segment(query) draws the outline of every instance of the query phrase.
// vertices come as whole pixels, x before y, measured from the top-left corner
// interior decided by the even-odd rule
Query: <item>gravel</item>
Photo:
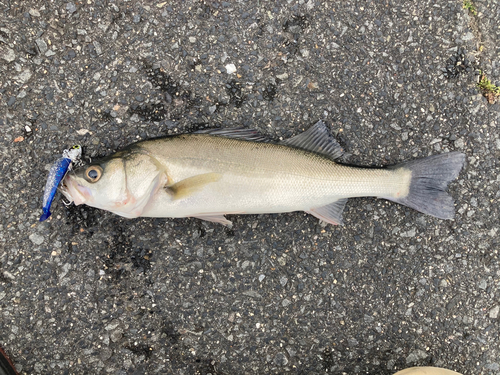
[[[408,366],[433,365],[469,374],[499,374],[499,329],[500,271],[498,250],[500,162],[499,102],[490,105],[475,86],[481,69],[495,84],[500,84],[499,2],[489,0],[474,2],[478,15],[469,14],[460,1],[345,2],[293,1],[227,2],[61,2],[12,0],[1,4],[0,39],[0,168],[0,342],[23,374],[155,374],[306,373],[391,374]],[[467,154],[467,165],[449,190],[456,200],[456,219],[442,221],[386,201],[368,198],[348,200],[342,227],[329,226],[304,213],[261,215],[232,215],[233,229],[195,219],[126,219],[89,207],[65,206],[58,194],[50,221],[38,223],[47,169],[67,147],[81,143],[86,159],[106,155],[137,140],[213,127],[250,127],[278,141],[299,133],[321,119],[327,122],[345,151],[343,163],[373,166],[395,164],[408,159],[457,150]]]

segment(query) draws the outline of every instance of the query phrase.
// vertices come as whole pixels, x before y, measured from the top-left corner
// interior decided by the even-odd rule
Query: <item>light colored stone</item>
[[[29,237],[29,238],[33,243],[37,245],[41,245],[44,241],[44,237],[41,235],[36,233],[32,233]]]
[[[29,11],[29,14],[33,17],[40,17],[40,12],[37,10],[33,8],[32,7]]]
[[[412,352],[407,356],[406,361],[407,364],[410,363],[416,362],[421,359],[424,359],[428,357],[428,355],[425,351],[421,350],[416,350]]]
[[[36,39],[35,42],[41,54],[43,54],[48,51],[48,46],[46,42],[42,39]]]
[[[498,305],[494,307],[489,311],[489,317],[492,319],[497,319],[500,311],[500,306]]]
[[[236,72],[236,68],[234,64],[227,64],[225,67],[227,74],[232,74]]]
[[[8,62],[11,62],[15,60],[15,51],[5,45],[1,45],[0,43],[0,58],[1,58]]]

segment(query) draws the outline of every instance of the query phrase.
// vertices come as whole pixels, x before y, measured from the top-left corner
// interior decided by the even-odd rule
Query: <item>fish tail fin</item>
[[[448,184],[457,177],[464,164],[465,158],[464,154],[457,152],[452,152],[407,162],[389,167],[393,169],[403,168],[411,171],[411,180],[408,193],[405,197],[399,198],[386,198],[412,208],[423,213],[442,219],[453,219],[455,214],[454,203],[453,199],[446,191]]]
[[[43,210],[43,213],[40,218],[39,221],[42,222],[49,218],[51,216],[51,212],[48,210]]]

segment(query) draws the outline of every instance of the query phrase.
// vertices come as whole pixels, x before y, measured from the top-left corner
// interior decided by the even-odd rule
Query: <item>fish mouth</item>
[[[89,189],[85,187],[78,184],[71,176],[72,175],[67,175],[61,187],[61,190],[63,194],[68,200],[76,205],[87,203],[92,200],[92,195]]]

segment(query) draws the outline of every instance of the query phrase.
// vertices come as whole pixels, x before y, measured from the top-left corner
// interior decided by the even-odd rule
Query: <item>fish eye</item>
[[[103,169],[99,166],[91,166],[86,169],[86,170],[84,174],[85,179],[89,182],[94,183],[98,181],[101,177],[103,172]]]

